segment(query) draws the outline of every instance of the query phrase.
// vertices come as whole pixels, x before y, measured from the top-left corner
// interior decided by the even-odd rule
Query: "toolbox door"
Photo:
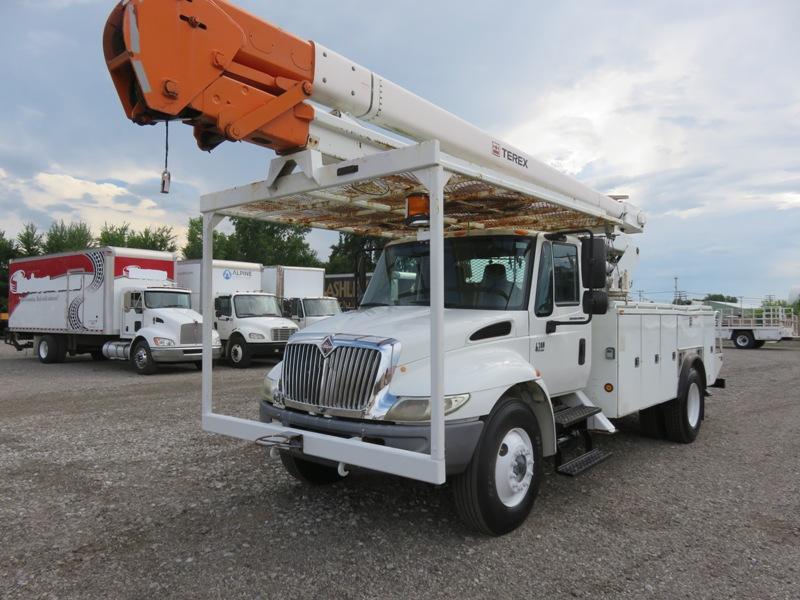
[[[618,320],[618,341],[619,345],[618,360],[618,413],[620,417],[637,411],[641,403],[642,391],[642,378],[641,357],[642,353],[641,338],[642,319],[641,315],[621,314]]]

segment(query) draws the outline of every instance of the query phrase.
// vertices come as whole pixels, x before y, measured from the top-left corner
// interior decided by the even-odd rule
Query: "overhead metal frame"
[[[270,221],[389,237],[403,237],[417,233],[405,226],[398,198],[405,199],[406,183],[415,191],[427,191],[430,197],[430,231],[424,236],[430,240],[431,310],[430,326],[431,388],[430,455],[365,442],[357,438],[348,439],[215,413],[213,409],[212,346],[213,319],[209,312],[203,322],[202,421],[203,430],[252,441],[268,436],[302,436],[304,454],[437,484],[445,482],[444,353],[444,232],[498,227],[547,229],[579,226],[600,229],[627,224],[609,217],[593,206],[580,205],[575,199],[481,168],[441,153],[438,141],[427,141],[324,166],[316,150],[306,150],[296,155],[275,159],[267,180],[203,196],[200,203],[203,216],[202,305],[213,306],[212,274],[214,230],[224,216],[242,216]],[[394,188],[391,194],[372,197],[367,194],[341,194],[340,190],[364,190],[366,185],[383,185],[392,181],[405,181],[401,195]],[[524,203],[531,205],[538,203],[553,207],[559,217],[547,219],[542,212],[527,220],[513,220]],[[481,186],[490,193],[470,200],[459,189],[466,186],[473,192]]]

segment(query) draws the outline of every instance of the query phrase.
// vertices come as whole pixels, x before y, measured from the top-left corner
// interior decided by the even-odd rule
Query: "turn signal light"
[[[608,393],[609,393],[613,392],[614,388],[614,386],[610,383],[606,383],[604,386],[604,390]]]
[[[430,202],[429,195],[424,193],[411,193],[406,198],[406,224],[415,227],[425,227],[429,226],[430,220]]]

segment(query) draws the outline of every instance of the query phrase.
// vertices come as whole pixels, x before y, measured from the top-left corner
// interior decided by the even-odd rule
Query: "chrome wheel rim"
[[[235,363],[240,363],[243,353],[241,346],[239,344],[235,344],[231,347],[230,354],[231,360]]]
[[[39,356],[42,360],[43,359],[47,358],[49,352],[48,343],[48,342],[43,340],[39,342],[38,352],[39,350]]]
[[[506,433],[498,449],[495,466],[495,484],[498,497],[503,504],[510,508],[518,506],[526,496],[533,478],[534,458],[532,442],[527,432],[520,428],[514,428]]]
[[[748,345],[749,341],[749,337],[745,335],[738,335],[736,339],[737,345],[738,345],[743,347]]]
[[[134,356],[135,363],[138,368],[143,369],[147,366],[148,361],[148,357],[146,349],[141,346],[136,352]]]
[[[697,427],[700,417],[700,389],[697,383],[692,383],[689,388],[687,395],[687,416],[689,424],[693,429]]]

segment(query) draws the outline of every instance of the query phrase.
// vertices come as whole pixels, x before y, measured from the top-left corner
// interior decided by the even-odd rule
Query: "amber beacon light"
[[[410,226],[419,227],[425,227],[429,226],[430,218],[430,202],[429,195],[424,193],[411,193],[406,198],[406,224]]]

